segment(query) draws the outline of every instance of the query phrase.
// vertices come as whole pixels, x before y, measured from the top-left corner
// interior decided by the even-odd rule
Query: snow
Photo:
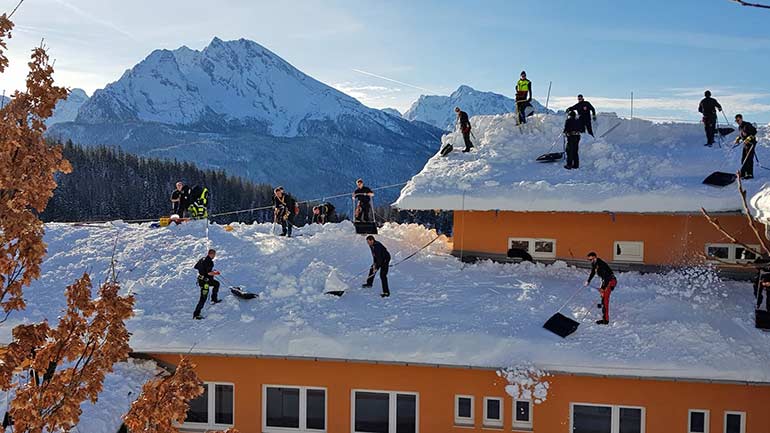
[[[46,119],[46,125],[49,126],[58,123],[69,122],[74,121],[77,116],[79,110],[82,105],[87,102],[89,98],[85,91],[78,88],[76,88],[71,90],[67,98],[58,102],[56,106],[53,114],[50,118]]]
[[[550,387],[550,383],[546,379],[550,374],[531,365],[522,365],[503,369],[498,371],[498,375],[506,380],[509,384],[505,386],[506,393],[514,399],[530,400],[536,404],[540,404],[547,400],[548,391]]]
[[[462,85],[449,96],[424,95],[420,96],[403,116],[405,119],[424,122],[441,129],[450,131],[455,129],[457,117],[454,108],[458,106],[470,116],[516,113],[516,104],[514,99],[495,93],[478,91],[466,85]],[[532,104],[536,112],[545,114],[546,110],[538,101],[533,99]]]
[[[563,163],[535,163],[535,158],[544,153],[562,151],[562,141],[559,135],[563,128],[564,117],[557,115],[537,116],[521,127],[516,126],[515,114],[490,116],[476,116],[471,119],[477,147],[468,154],[456,151],[443,158],[436,154],[405,187],[394,206],[404,209],[491,210],[593,212],[609,211],[622,212],[698,212],[702,206],[711,211],[733,211],[742,209],[736,185],[720,188],[702,185],[703,178],[715,171],[734,172],[740,167],[741,147],[732,148],[734,134],[727,137],[721,147],[704,148],[705,136],[701,124],[657,123],[639,119],[623,119],[611,114],[602,114],[595,125],[596,139],[584,134],[580,144],[580,170],[564,170]],[[760,162],[767,160],[770,141],[770,127],[759,127],[757,154]],[[755,179],[744,182],[750,197],[768,178],[768,171],[755,164]],[[452,142],[456,149],[462,148],[462,139],[458,133],[449,133],[442,138],[443,143]],[[603,138],[598,138],[617,124],[617,128]]]
[[[391,298],[380,299],[378,278],[373,289],[359,288],[372,259],[368,247],[349,222],[301,228],[301,236],[287,239],[270,234],[272,225],[234,225],[230,232],[217,225],[210,226],[208,242],[203,221],[161,229],[153,229],[145,225],[114,224],[101,227],[47,224],[45,239],[49,247],[40,279],[25,291],[28,309],[12,316],[0,330],[0,342],[7,341],[14,323],[56,318],[64,306],[63,288],[86,270],[96,282],[106,278],[115,239],[119,236],[116,256],[121,285],[136,295],[136,316],[128,323],[133,350],[145,352],[180,352],[320,357],[490,367],[529,365],[548,371],[770,382],[770,335],[753,328],[753,296],[750,283],[718,280],[708,268],[659,274],[622,273],[612,297],[612,325],[596,326],[598,293],[586,288],[561,312],[583,323],[575,334],[563,340],[541,326],[586,279],[586,271],[565,265],[476,263],[463,264],[450,254],[451,246],[443,236],[409,261],[391,267]],[[222,303],[204,308],[205,321],[193,321],[192,312],[199,296],[193,265],[210,246],[218,250],[214,266],[222,272]],[[392,252],[394,264],[434,239],[435,233],[417,225],[386,224],[377,237]],[[242,300],[229,294],[231,284],[260,294],[259,300]],[[328,288],[349,289],[341,298],[323,294]]]
[[[759,220],[766,223],[770,223],[770,184],[765,184],[750,200],[750,207],[753,212],[754,217]]]
[[[128,359],[127,361],[115,364],[113,372],[106,375],[103,388],[95,404],[88,401],[81,404],[82,413],[78,424],[75,430],[80,433],[114,433],[118,431],[122,423],[122,418],[128,411],[131,405],[139,395],[144,384],[155,377],[160,372],[155,362],[143,360]],[[0,420],[4,417],[5,413],[9,406],[7,393],[3,393],[0,397]]]

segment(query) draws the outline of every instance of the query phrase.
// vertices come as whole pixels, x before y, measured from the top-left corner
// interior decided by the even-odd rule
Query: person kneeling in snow
[[[213,249],[210,249],[207,255],[199,260],[194,267],[199,273],[197,280],[200,290],[200,296],[199,301],[194,312],[193,318],[198,320],[203,319],[201,312],[204,305],[208,298],[209,288],[213,289],[211,297],[211,303],[214,304],[221,302],[218,298],[218,292],[220,283],[214,279],[214,276],[219,275],[221,272],[213,270],[214,265],[213,260],[217,252]]]
[[[390,254],[384,245],[375,240],[374,236],[370,235],[366,237],[366,239],[371,251],[373,258],[373,263],[370,269],[366,283],[362,287],[367,288],[371,288],[373,285],[374,278],[377,271],[380,270],[380,277],[382,285],[382,292],[381,297],[385,298],[390,296],[387,275],[391,258]]]
[[[587,256],[592,264],[591,272],[584,286],[588,286],[596,274],[602,281],[602,285],[598,290],[601,296],[601,303],[597,306],[601,308],[603,316],[602,320],[595,321],[598,324],[609,325],[609,309],[610,295],[617,284],[617,280],[613,272],[606,262],[599,258],[595,252],[589,252]]]

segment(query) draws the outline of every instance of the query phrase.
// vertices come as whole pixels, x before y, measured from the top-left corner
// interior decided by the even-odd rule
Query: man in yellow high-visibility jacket
[[[525,111],[527,107],[531,106],[532,92],[532,83],[527,78],[526,72],[522,71],[520,75],[520,79],[517,83],[516,88],[516,101],[518,117],[518,124],[526,123],[526,115]]]

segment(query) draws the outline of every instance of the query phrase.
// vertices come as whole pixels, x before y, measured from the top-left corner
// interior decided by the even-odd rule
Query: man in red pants
[[[610,296],[617,284],[617,280],[613,272],[606,262],[599,258],[595,252],[589,252],[587,256],[592,264],[591,272],[585,284],[587,287],[596,274],[602,281],[602,285],[598,290],[601,296],[601,302],[598,306],[602,308],[602,312],[603,316],[602,320],[595,321],[597,324],[604,325],[609,324],[609,308]]]

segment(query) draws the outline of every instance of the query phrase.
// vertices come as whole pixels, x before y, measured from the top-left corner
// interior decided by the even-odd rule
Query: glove
[[[596,115],[593,115],[592,118],[593,121],[595,122],[597,119]]]

